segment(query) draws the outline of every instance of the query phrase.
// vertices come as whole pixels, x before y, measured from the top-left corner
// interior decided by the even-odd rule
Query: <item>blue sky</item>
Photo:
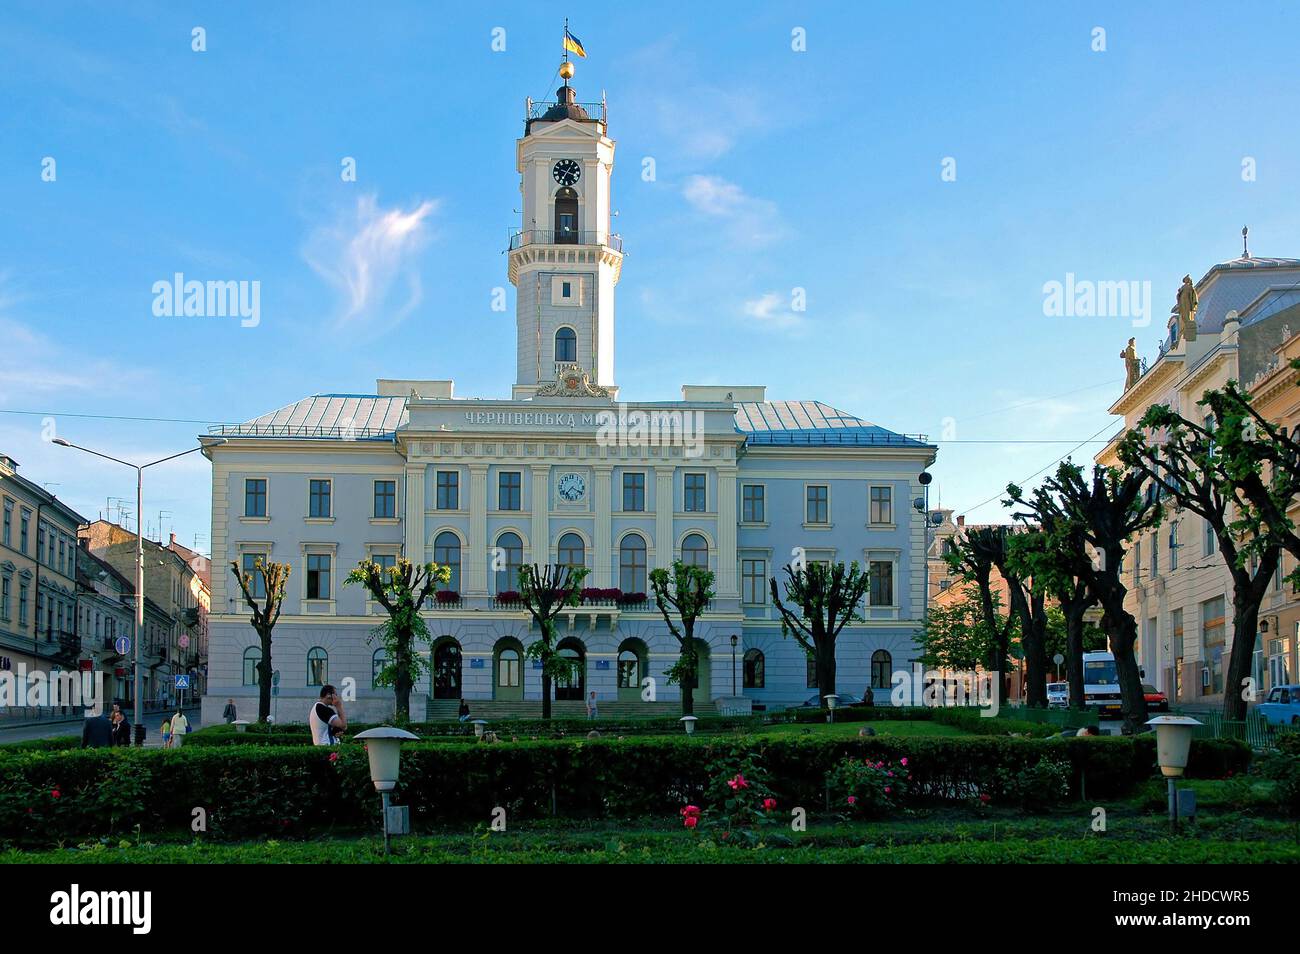
[[[513,151],[526,98],[553,94],[563,15],[589,51],[573,82],[584,101],[606,92],[617,151],[614,203],[627,254],[618,295],[617,379],[627,400],[677,398],[681,383],[767,384],[770,399],[818,399],[900,432],[929,434],[942,447],[934,475],[944,505],[966,511],[1105,428],[1124,373],[1117,353],[1132,333],[1151,355],[1181,276],[1237,255],[1244,223],[1256,255],[1300,256],[1297,128],[1287,120],[1299,83],[1293,48],[1300,12],[1294,4],[817,4],[495,5],[487,11],[422,3],[217,4],[7,2],[0,16],[0,449],[90,518],[112,497],[133,497],[132,473],[42,442],[43,430],[134,459],[149,460],[188,447],[206,422],[241,421],[315,391],[370,392],[376,377],[455,378],[458,396],[507,396],[514,375],[513,300],[502,253],[519,204]],[[1071,274],[1094,281],[1151,281],[1155,299],[1151,327],[1133,329],[1131,319],[1045,316],[1043,284]],[[261,282],[260,325],[247,329],[231,318],[155,318],[152,285],[177,273],[200,280]],[[207,546],[208,464],[196,455],[150,473],[145,523]],[[356,158],[357,182],[341,181],[342,158]],[[510,289],[507,312],[490,309],[498,287]],[[789,310],[794,288],[806,290],[807,311]],[[193,28],[206,30],[206,52],[191,50]],[[77,414],[172,419],[116,422]],[[655,159],[655,181],[641,179],[643,158]],[[806,31],[806,51],[792,50],[793,29]],[[956,180],[942,181],[944,159],[956,160]],[[505,29],[505,52],[492,51],[495,27]],[[42,181],[44,158],[55,159],[55,181]],[[975,519],[997,519],[997,504],[975,511]]]

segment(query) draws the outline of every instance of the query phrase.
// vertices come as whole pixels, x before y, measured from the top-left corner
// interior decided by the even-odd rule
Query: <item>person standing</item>
[[[188,721],[182,710],[178,708],[171,720],[172,748],[178,748],[182,747],[185,735],[189,729]]]
[[[223,710],[223,719],[228,724],[233,723],[237,718],[236,708],[232,698],[230,698]]]
[[[312,736],[313,745],[326,746],[338,744],[339,738],[347,728],[347,724],[341,698],[332,685],[327,685],[321,688],[319,700],[311,708],[308,721]]]
[[[112,746],[130,747],[131,742],[131,729],[130,724],[123,713],[119,704],[114,703],[111,719],[112,727]]]
[[[113,727],[109,718],[101,710],[98,715],[86,719],[83,728],[81,748],[94,748],[107,747],[113,744]]]
[[[587,701],[587,716],[590,721],[598,718],[598,705],[596,692],[593,689],[589,694]]]
[[[165,717],[160,728],[162,743],[162,747],[166,749],[171,747],[171,726],[170,719]]]

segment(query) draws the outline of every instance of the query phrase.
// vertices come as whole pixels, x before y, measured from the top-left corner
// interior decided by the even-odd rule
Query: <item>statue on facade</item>
[[[1132,387],[1141,378],[1141,368],[1139,359],[1136,352],[1135,338],[1131,337],[1128,341],[1127,347],[1120,353],[1120,357],[1124,360],[1126,369],[1126,376],[1125,391]]]
[[[1196,340],[1197,336],[1196,311],[1198,306],[1198,297],[1190,275],[1185,275],[1177,294],[1177,311],[1182,335],[1186,341],[1191,342]]]

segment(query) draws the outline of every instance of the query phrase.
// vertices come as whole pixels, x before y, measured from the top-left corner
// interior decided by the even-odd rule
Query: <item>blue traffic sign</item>
[[[130,638],[125,636],[119,636],[114,643],[114,648],[118,654],[124,656],[130,653],[132,644]]]
[[[190,689],[190,679],[189,675],[176,674],[174,677],[176,689]]]

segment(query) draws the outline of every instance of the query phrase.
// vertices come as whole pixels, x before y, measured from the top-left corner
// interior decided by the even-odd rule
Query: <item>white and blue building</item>
[[[924,474],[937,449],[923,438],[899,434],[814,400],[769,400],[762,386],[683,386],[678,400],[621,403],[614,374],[614,299],[623,260],[621,238],[609,230],[615,142],[607,137],[604,104],[579,104],[567,82],[554,103],[528,105],[524,136],[516,142],[524,216],[508,252],[509,277],[517,292],[517,377],[508,399],[457,398],[451,381],[380,380],[373,395],[321,393],[203,437],[213,468],[212,539],[214,561],[206,722],[233,696],[241,713],[255,712],[257,643],[229,563],[250,567],[259,556],[293,566],[282,616],[274,631],[273,666],[279,672],[278,719],[300,721],[323,683],[356,682],[355,718],[378,718],[392,712],[392,691],[372,686],[383,659],[369,639],[382,610],[342,580],[361,559],[435,561],[453,568],[448,591],[426,611],[432,671],[417,688],[413,713],[428,699],[431,715],[450,714],[463,696],[477,712],[500,712],[540,698],[540,673],[523,653],[537,635],[526,612],[498,595],[516,589],[517,567],[528,562],[586,566],[591,598],[563,613],[561,648],[580,662],[577,679],[556,689],[560,712],[594,690],[605,708],[641,707],[643,679],[654,677],[659,706],[675,708],[680,693],[663,677],[679,653],[649,594],[648,572],[679,559],[707,566],[716,573],[716,597],[696,628],[703,652],[697,707],[795,704],[816,694],[812,666],[795,640],[784,637],[767,582],[798,554],[810,561],[857,561],[872,570],[871,593],[838,642],[837,692],[859,698],[869,683],[886,697],[894,670],[910,669],[926,605]]]

